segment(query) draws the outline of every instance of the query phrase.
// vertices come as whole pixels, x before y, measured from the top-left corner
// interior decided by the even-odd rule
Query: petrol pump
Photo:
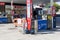
[[[34,30],[32,26],[32,12],[33,14],[33,16],[35,20],[34,24],[33,24],[35,28],[35,32],[40,32],[41,30],[45,30],[44,31],[50,28],[50,29],[55,28],[56,28],[56,26],[54,22],[55,20],[55,9],[52,5],[51,10],[51,14],[48,14],[44,12],[45,10],[44,9],[44,5],[43,4],[39,5],[38,9],[37,6],[34,10],[34,11],[33,13],[32,10],[32,0],[26,0],[27,8],[27,26],[26,33],[29,34],[32,32],[34,32]]]
[[[44,9],[43,4],[41,7],[40,5],[37,9],[36,7],[34,13],[35,11],[35,16],[36,22],[35,20],[35,25],[38,25],[34,27],[36,28],[34,29],[37,29],[37,32],[44,30],[47,30],[47,14]]]
[[[53,5],[52,7],[52,12],[53,22],[52,20],[53,25],[53,29],[57,28],[56,27],[56,13],[55,9],[56,9]]]
[[[56,16],[55,7],[53,6],[49,8],[48,11],[47,17],[48,23],[48,29],[55,29],[56,27]]]

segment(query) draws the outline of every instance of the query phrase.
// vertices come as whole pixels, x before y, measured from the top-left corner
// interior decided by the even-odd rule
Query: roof
[[[51,1],[49,0],[33,0],[33,4],[44,3],[49,3]],[[26,4],[26,0],[14,0],[14,3],[17,3]],[[9,2],[10,4],[11,0],[0,0],[0,2]],[[60,1],[60,0],[54,0],[55,2]]]

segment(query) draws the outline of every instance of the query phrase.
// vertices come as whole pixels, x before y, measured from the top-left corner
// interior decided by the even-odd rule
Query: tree
[[[56,8],[56,12],[60,9],[60,5],[59,5],[55,3],[54,4],[53,6]]]
[[[56,8],[56,12],[60,9],[60,5],[59,5],[55,3],[52,5]],[[49,2],[46,6],[48,9],[50,7],[50,3]]]

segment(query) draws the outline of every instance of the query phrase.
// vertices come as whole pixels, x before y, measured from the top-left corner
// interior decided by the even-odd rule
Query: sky
[[[60,5],[60,2],[56,2],[56,3]]]

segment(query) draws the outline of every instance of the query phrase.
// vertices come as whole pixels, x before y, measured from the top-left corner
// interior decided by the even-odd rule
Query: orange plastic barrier
[[[20,27],[25,26],[24,24],[26,23],[26,19],[24,18],[17,18],[13,19],[13,25],[14,23],[15,27],[20,26]]]

